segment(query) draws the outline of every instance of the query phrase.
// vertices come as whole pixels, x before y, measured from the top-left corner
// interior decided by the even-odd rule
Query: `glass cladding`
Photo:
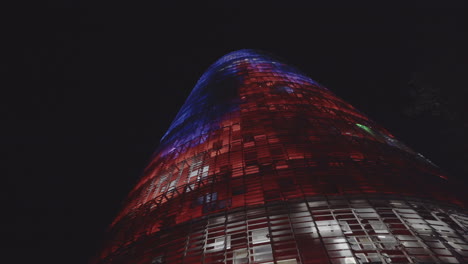
[[[117,236],[129,239],[127,244],[118,243],[104,252],[103,262],[116,263],[303,263],[468,263],[468,215],[455,207],[419,200],[404,200],[376,197],[370,198],[316,197],[312,199],[273,202],[257,206],[249,206],[213,213],[208,216],[174,225],[164,222],[171,214],[176,215],[181,201],[166,207],[157,209],[146,216],[133,220],[133,226],[127,226],[126,234],[120,232]],[[202,207],[211,202],[206,202],[194,207]]]
[[[242,50],[224,56],[210,67],[200,79],[168,130],[139,182],[130,193],[124,207],[110,227],[109,241],[97,263],[392,263],[465,263],[468,255],[466,246],[468,217],[461,206],[464,202],[457,197],[445,175],[432,163],[397,140],[387,131],[322,86],[292,67],[261,52]]]

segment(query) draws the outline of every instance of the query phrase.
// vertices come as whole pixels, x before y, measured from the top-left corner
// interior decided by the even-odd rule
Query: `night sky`
[[[50,8],[31,8],[10,15],[4,24],[2,58],[0,65],[2,80],[1,98],[2,138],[1,145],[3,178],[2,193],[4,202],[2,236],[6,253],[1,259],[15,259],[8,263],[86,263],[100,247],[107,227],[117,213],[127,193],[136,182],[162,136],[198,79],[209,65],[228,52],[245,48],[261,49],[282,58],[328,88],[385,127],[405,143],[443,168],[456,183],[468,185],[468,93],[466,78],[468,74],[468,10],[465,1],[447,1],[443,6],[425,1],[405,1],[402,5],[382,6],[354,1],[330,4],[287,3],[251,6],[229,1],[218,1],[213,4],[176,4],[168,1],[164,4],[123,2],[63,1],[49,2]]]

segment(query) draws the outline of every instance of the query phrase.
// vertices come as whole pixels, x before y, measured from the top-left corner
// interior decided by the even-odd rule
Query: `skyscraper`
[[[446,176],[431,162],[396,139],[390,133],[322,86],[292,67],[262,52],[241,49],[226,55],[213,64],[200,79],[168,130],[139,182],[130,193],[123,209],[111,225],[109,242],[97,263],[227,263],[231,264],[258,263],[294,264],[301,263],[468,263],[468,214],[463,200],[457,198]]]

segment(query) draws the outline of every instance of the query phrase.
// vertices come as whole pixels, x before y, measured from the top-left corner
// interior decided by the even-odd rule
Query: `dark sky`
[[[157,144],[197,80],[209,65],[228,52],[244,48],[261,49],[276,55],[294,65],[387,128],[404,142],[436,163],[461,184],[468,184],[468,155],[467,148],[468,120],[466,103],[468,67],[467,10],[465,2],[460,0],[438,5],[426,1],[387,6],[337,2],[333,4],[287,3],[251,6],[229,1],[218,1],[214,4],[174,4],[170,0],[163,4],[110,1],[105,2],[83,1],[49,2],[49,8],[35,6],[8,16],[2,26],[4,48],[0,65],[2,80],[1,98],[2,138],[2,169],[5,173],[2,194],[6,199],[2,225],[8,258],[14,258],[14,263],[85,263],[98,249],[105,231],[129,190],[136,181]]]

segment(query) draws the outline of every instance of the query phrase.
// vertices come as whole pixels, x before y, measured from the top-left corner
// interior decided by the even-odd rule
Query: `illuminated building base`
[[[114,263],[225,263],[231,264],[260,263],[294,264],[299,263],[334,263],[338,264],[365,263],[468,263],[468,215],[462,213],[452,206],[419,200],[393,198],[334,197],[323,198],[315,197],[310,199],[286,202],[282,201],[274,202],[261,206],[243,207],[210,215],[190,222],[160,230],[152,234],[143,235],[131,243],[131,248],[122,248],[107,257],[107,261]]]

